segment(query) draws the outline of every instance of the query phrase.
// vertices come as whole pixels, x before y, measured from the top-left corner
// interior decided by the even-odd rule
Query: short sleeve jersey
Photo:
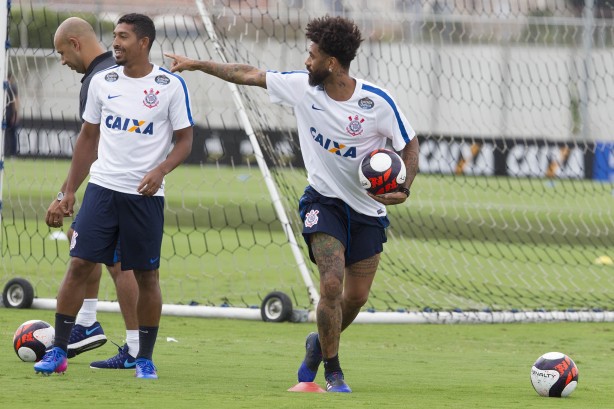
[[[131,194],[138,194],[137,187],[144,176],[164,161],[171,149],[173,131],[193,126],[188,89],[182,78],[154,64],[152,71],[143,78],[131,78],[124,75],[123,66],[115,66],[98,73],[92,78],[83,119],[91,124],[100,124],[100,139],[98,149],[98,158],[93,164],[90,170],[90,182],[115,191]],[[156,195],[164,196],[164,182]]]
[[[322,87],[314,87],[308,84],[308,75],[307,71],[279,72],[268,71],[266,78],[267,89],[272,102],[293,107],[296,118],[300,145],[310,185],[322,195],[341,199],[357,212],[374,217],[387,215],[385,206],[369,197],[359,183],[358,170],[362,159],[374,149],[385,148],[388,139],[395,150],[400,151],[415,137],[415,132],[399,109],[396,103],[387,91],[361,79],[356,79],[356,86],[353,95],[346,101],[335,101],[328,96]]]

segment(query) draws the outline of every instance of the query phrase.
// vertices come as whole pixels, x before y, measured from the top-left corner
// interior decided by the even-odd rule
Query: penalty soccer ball
[[[14,349],[16,353],[22,361],[31,362],[37,362],[44,356],[47,349],[53,345],[55,336],[55,329],[48,323],[41,320],[29,320],[20,325],[16,331],[13,338]]]
[[[403,182],[404,184],[406,177],[406,170],[404,162],[398,154],[393,151],[386,149],[376,149],[364,157],[359,168],[359,179],[362,187],[374,195],[378,195],[390,192],[396,191]]]
[[[558,352],[549,352],[539,357],[533,365],[531,369],[531,382],[535,390],[539,395],[547,397],[565,397],[571,394],[576,388],[578,381],[578,370],[573,360],[565,354]]]

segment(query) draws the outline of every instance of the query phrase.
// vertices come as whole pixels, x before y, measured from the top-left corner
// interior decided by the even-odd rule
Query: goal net
[[[77,117],[80,76],[61,65],[51,43],[55,28],[64,18],[76,15],[91,21],[105,46],[111,48],[113,26],[121,14],[137,11],[152,16],[158,32],[151,56],[156,65],[171,66],[162,53],[171,52],[197,59],[236,62],[279,71],[303,69],[307,46],[303,28],[311,18],[327,14],[348,16],[358,24],[365,39],[349,72],[389,90],[419,135],[420,171],[406,204],[388,207],[392,226],[365,312],[383,312],[401,316],[493,319],[511,314],[512,319],[606,319],[614,306],[614,203],[614,116],[614,66],[612,6],[603,1],[590,6],[570,1],[466,2],[448,1],[236,0],[183,0],[175,2],[135,1],[129,5],[111,0],[89,5],[77,1],[12,1],[8,16],[7,72],[12,74],[18,90],[20,124],[16,131],[17,152],[5,156],[2,189],[2,278],[25,277],[34,284],[37,297],[54,298],[68,261],[68,246],[61,231],[45,226],[44,213],[65,177],[80,122]],[[318,287],[317,269],[308,261],[296,208],[306,180],[292,112],[269,102],[265,89],[232,86],[202,73],[185,72],[196,123],[193,151],[187,162],[167,177],[167,202],[161,278],[165,303],[250,308],[258,307],[266,294],[276,290],[289,294],[296,308],[313,309],[313,289]],[[110,278],[104,275],[99,298],[114,301],[115,292]]]

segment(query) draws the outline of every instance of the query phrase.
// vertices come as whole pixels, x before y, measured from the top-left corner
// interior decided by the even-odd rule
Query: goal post
[[[2,202],[4,171],[5,141],[4,137],[7,126],[6,109],[3,109],[2,122],[2,137],[0,137],[0,218],[0,226],[2,223]],[[0,44],[4,44],[8,46],[7,36],[8,32],[9,16],[9,2],[0,4]],[[6,90],[8,85],[5,79],[7,76],[7,66],[8,62],[7,57],[6,47],[0,54],[0,78],[3,84],[1,93],[2,101],[7,101],[1,105],[5,108],[5,104],[9,103]]]
[[[227,83],[237,110],[237,114],[241,123],[248,137],[254,152],[254,156],[261,172],[275,209],[278,218],[282,226],[288,240],[289,246],[295,258],[297,267],[306,286],[310,301],[310,306],[316,306],[319,301],[319,294],[315,288],[309,271],[306,266],[303,254],[300,250],[296,237],[280,197],[276,184],[271,175],[267,164],[260,148],[260,145],[245,109],[241,95],[236,84],[231,83]],[[195,0],[198,9],[207,33],[215,48],[222,62],[228,62],[217,37],[210,15],[207,11],[203,0]]]
[[[614,116],[614,65],[612,11],[602,2],[579,9],[570,1],[501,3],[429,1],[181,0],[171,6],[159,0],[127,5],[111,0],[97,2],[96,7],[71,3],[26,1],[13,2],[9,11],[7,67],[16,76],[21,104],[18,155],[7,158],[1,192],[3,198],[0,281],[22,276],[34,284],[37,307],[50,309],[69,258],[62,232],[45,226],[44,213],[66,173],[77,131],[79,76],[60,64],[52,49],[53,26],[73,14],[91,21],[106,48],[110,47],[114,23],[123,12],[142,12],[153,17],[158,32],[151,56],[154,63],[168,67],[164,52],[183,54],[192,58],[243,63],[274,70],[303,69],[307,46],[304,29],[309,19],[327,14],[349,16],[359,25],[365,39],[349,72],[389,90],[419,135],[420,171],[406,204],[388,207],[391,226],[369,300],[356,322],[464,322],[611,321],[614,304],[614,206]],[[288,294],[296,310],[312,311],[318,299],[319,274],[308,258],[296,205],[307,182],[291,110],[269,103],[266,91],[255,87],[238,87],[202,73],[183,72],[190,91],[196,124],[193,151],[187,162],[168,175],[161,280],[166,313],[260,319],[259,306],[271,291]],[[102,308],[117,309],[112,281],[104,274],[100,295]]]

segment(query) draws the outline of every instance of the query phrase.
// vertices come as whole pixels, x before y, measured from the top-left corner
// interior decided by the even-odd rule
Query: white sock
[[[76,319],[75,324],[81,325],[85,327],[89,327],[93,325],[97,320],[97,316],[96,312],[98,299],[85,299],[81,308],[78,313]]]
[[[126,330],[126,342],[128,346],[129,350],[128,349],[129,354],[133,357],[137,357],[139,350],[139,331],[137,330]]]

